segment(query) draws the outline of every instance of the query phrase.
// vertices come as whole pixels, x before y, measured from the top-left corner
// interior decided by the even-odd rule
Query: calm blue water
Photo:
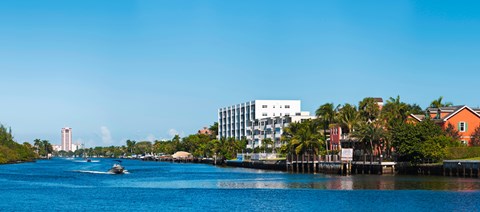
[[[467,178],[387,176],[350,176],[346,177],[325,175],[297,174],[237,168],[223,168],[200,164],[178,164],[158,162],[145,162],[133,160],[124,160],[123,164],[130,173],[123,175],[112,175],[104,173],[114,164],[112,160],[102,159],[89,163],[78,160],[54,159],[29,163],[0,166],[0,211],[123,211],[158,211],[162,210],[203,211],[310,211],[318,210],[365,211],[480,211],[480,180]]]

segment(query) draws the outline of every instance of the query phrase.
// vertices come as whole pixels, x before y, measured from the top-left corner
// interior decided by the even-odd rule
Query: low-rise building
[[[459,106],[454,106],[434,108],[427,108],[426,115],[420,115],[410,114],[407,119],[407,123],[412,123],[414,124],[422,121],[428,118],[430,119],[445,130],[450,126],[457,131],[460,136],[460,140],[462,144],[470,146],[472,145],[471,141],[472,135],[476,128],[480,126],[480,108],[471,108],[465,105]]]
[[[202,129],[198,130],[198,134],[211,135],[212,135],[212,131],[206,127],[205,127]]]
[[[427,113],[432,119],[436,123],[440,126],[445,130],[449,127],[449,125],[459,132],[461,142],[465,145],[472,145],[471,142],[472,135],[476,128],[480,126],[480,109],[476,108],[471,108],[465,105],[461,106],[457,106],[436,108],[428,108]]]

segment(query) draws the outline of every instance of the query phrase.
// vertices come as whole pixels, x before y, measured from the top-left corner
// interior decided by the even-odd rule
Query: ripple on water
[[[151,210],[156,211],[160,210],[225,211],[229,210],[240,211],[311,211],[319,210],[368,211],[384,210],[429,211],[480,211],[477,201],[480,197],[480,180],[471,178],[397,176],[361,175],[353,176],[344,176],[297,174],[236,168],[223,168],[200,164],[179,164],[130,160],[124,160],[123,164],[132,174],[116,175],[106,174],[113,161],[108,159],[99,159],[99,163],[77,163],[70,160],[53,160],[36,163],[0,166],[0,208],[5,211],[32,210],[97,210],[110,211]]]

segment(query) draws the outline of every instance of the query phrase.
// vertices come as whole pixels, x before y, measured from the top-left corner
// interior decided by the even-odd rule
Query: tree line
[[[153,142],[147,141],[126,140],[125,145],[119,146],[99,147],[85,148],[79,149],[74,152],[59,151],[56,155],[65,156],[101,157],[126,157],[134,155],[148,155],[153,154],[158,155],[160,154],[171,155],[178,151],[185,151],[190,153],[195,157],[203,157],[210,158],[214,157],[227,159],[231,159],[235,158],[237,153],[245,150],[247,141],[245,139],[237,140],[233,138],[227,138],[217,139],[216,136],[218,127],[218,123],[215,123],[209,128],[212,133],[211,135],[199,134],[193,134],[182,138],[178,135],[176,135],[170,140],[157,140]]]
[[[381,109],[375,98],[364,98],[356,105],[347,103],[342,105],[336,105],[332,103],[323,104],[315,111],[316,119],[307,120],[297,123],[291,123],[284,129],[281,138],[282,146],[274,146],[274,142],[270,139],[264,139],[261,146],[251,149],[246,149],[246,137],[239,140],[232,138],[217,138],[218,130],[218,123],[215,123],[209,128],[213,135],[194,134],[181,138],[177,135],[170,140],[153,142],[128,140],[121,146],[99,147],[78,150],[73,153],[63,153],[61,154],[114,157],[148,154],[172,154],[178,151],[186,151],[197,157],[211,157],[215,156],[227,159],[235,158],[236,153],[247,152],[274,152],[284,154],[302,154],[325,155],[338,154],[338,150],[331,149],[328,141],[329,129],[335,126],[339,126],[345,134],[348,142],[342,143],[342,147],[354,148],[355,155],[372,160],[379,157],[383,160],[407,161],[415,163],[430,161],[435,162],[444,158],[448,148],[461,146],[459,132],[453,126],[449,126],[444,130],[426,115],[426,119],[416,124],[409,123],[407,119],[410,114],[425,114],[425,111],[419,105],[402,102],[399,96],[388,98]],[[453,105],[449,102],[444,103],[442,97],[432,101],[429,107],[436,108]],[[480,145],[480,127],[472,136],[472,145]],[[39,144],[39,154],[43,151]]]
[[[410,114],[425,114],[421,107],[415,104],[408,104],[401,101],[399,95],[395,98],[390,97],[381,109],[375,98],[365,98],[359,102],[357,106],[348,103],[336,106],[332,103],[323,104],[316,111],[317,119],[306,121],[302,123],[292,123],[284,129],[282,139],[285,143],[282,150],[286,154],[334,154],[338,152],[330,150],[327,137],[327,131],[334,126],[340,126],[349,141],[342,146],[354,148],[356,155],[361,154],[365,160],[367,154],[372,162],[375,157],[387,160],[407,161],[414,163],[420,163],[428,161],[437,162],[446,156],[447,148],[461,146],[459,133],[453,126],[449,126],[444,130],[433,122],[427,114],[425,120],[417,124],[408,123],[407,119]],[[442,103],[443,96],[431,102],[430,107],[437,107],[452,106],[452,103]],[[472,137],[473,144],[478,145],[480,138],[480,128],[477,129]]]
[[[0,125],[0,164],[11,163],[15,163],[21,161],[32,161],[38,157],[35,153],[31,144],[27,142],[21,144],[17,143],[14,139],[10,128],[7,129],[4,125]]]

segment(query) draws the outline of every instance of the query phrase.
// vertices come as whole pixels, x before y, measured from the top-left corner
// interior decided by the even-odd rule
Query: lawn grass
[[[480,157],[472,157],[474,158],[470,158],[458,159],[459,160],[480,160]]]

